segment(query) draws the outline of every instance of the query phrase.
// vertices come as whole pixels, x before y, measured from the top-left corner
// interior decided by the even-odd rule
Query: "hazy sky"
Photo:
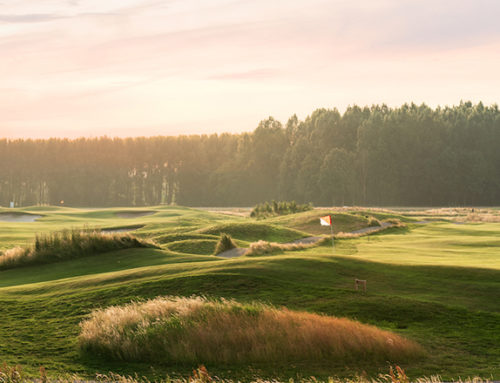
[[[282,0],[150,0],[0,0],[0,137],[46,137],[171,135],[198,133],[252,131],[262,119],[271,115],[284,122],[295,112],[302,119],[319,107],[344,109],[349,104],[386,103],[393,106],[412,101],[433,106],[457,104],[462,100],[482,101],[487,104],[498,103],[500,88],[500,1],[496,0]]]

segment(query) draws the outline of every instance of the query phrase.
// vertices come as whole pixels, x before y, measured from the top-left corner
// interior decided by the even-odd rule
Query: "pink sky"
[[[500,2],[493,0],[462,1],[458,0],[369,0],[356,2],[343,0],[264,0],[168,0],[164,1],[110,0],[0,0],[0,137],[147,136],[252,131],[262,119],[271,115],[284,122],[295,112],[301,120],[320,107],[345,109],[349,104],[386,103],[393,106],[412,101],[433,106],[458,104],[461,100],[482,101],[486,104],[498,103],[500,84],[500,24],[496,19],[500,12]]]

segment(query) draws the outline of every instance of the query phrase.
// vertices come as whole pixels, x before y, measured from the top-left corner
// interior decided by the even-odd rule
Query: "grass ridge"
[[[35,237],[32,246],[11,248],[0,255],[0,270],[32,265],[51,263],[59,261],[93,255],[115,250],[131,248],[150,247],[157,247],[154,243],[148,240],[140,239],[128,233],[104,233],[97,229],[75,229],[38,235]]]

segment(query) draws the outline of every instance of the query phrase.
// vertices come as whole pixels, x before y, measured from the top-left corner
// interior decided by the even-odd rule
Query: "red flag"
[[[322,226],[331,226],[332,224],[332,219],[330,215],[325,216],[321,217],[320,218],[320,222]]]

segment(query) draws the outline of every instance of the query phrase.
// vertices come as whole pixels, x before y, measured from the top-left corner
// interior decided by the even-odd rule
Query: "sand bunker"
[[[117,212],[116,215],[117,217],[122,218],[135,218],[152,215],[156,213],[155,211],[124,211],[122,212]]]
[[[42,217],[41,215],[30,214],[24,213],[0,213],[0,221],[9,222],[34,222],[38,219]]]
[[[391,226],[392,226],[392,224],[388,222],[383,222],[379,225],[381,226],[374,226],[366,227],[361,229],[355,230],[350,232],[350,234],[363,234],[368,233],[375,232],[381,229],[381,228],[385,228]]]
[[[218,257],[227,258],[232,258],[239,257],[245,255],[249,249],[247,248],[234,248],[218,254],[217,255]],[[295,240],[291,242],[285,243],[282,245],[310,245],[314,244],[324,238],[323,237],[311,236],[313,237],[308,237]]]
[[[227,258],[232,258],[239,257],[244,255],[248,249],[244,248],[234,248],[218,254],[217,255],[218,257]]]

